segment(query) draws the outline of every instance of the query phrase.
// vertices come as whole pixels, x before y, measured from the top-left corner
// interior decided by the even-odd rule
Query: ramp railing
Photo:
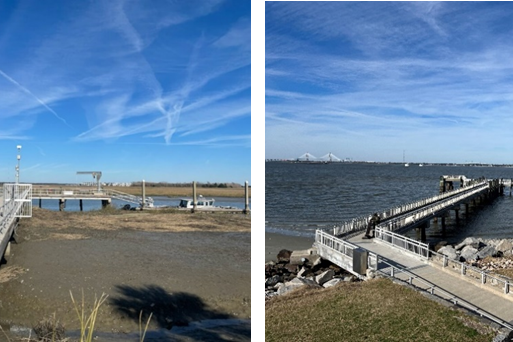
[[[378,242],[382,242],[409,253],[412,253],[424,260],[428,259],[430,255],[429,244],[418,241],[407,237],[384,229],[376,226],[375,233],[375,237],[374,241]]]
[[[32,217],[32,184],[4,184],[3,189],[3,204],[0,208],[0,257],[4,254],[5,250],[14,230],[16,226],[17,218],[28,217]]]

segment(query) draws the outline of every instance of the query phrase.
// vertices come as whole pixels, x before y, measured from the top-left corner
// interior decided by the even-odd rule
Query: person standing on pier
[[[375,234],[374,231],[377,224],[379,224],[380,220],[380,218],[378,214],[376,213],[374,213],[370,219],[368,223],[368,226],[364,237],[362,238],[367,239],[373,238]],[[373,233],[372,236],[370,235],[371,229]]]

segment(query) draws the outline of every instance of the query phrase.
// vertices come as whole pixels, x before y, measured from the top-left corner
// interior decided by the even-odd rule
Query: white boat
[[[204,197],[200,195],[198,199],[197,198],[196,208],[213,208],[215,200],[212,198],[213,199],[208,199],[202,198]],[[187,208],[191,209],[194,208],[194,200],[190,198],[184,198],[180,200],[179,208]]]
[[[423,167],[423,164],[421,163],[420,162],[419,167]]]
[[[409,163],[405,163],[405,152],[403,149],[403,162],[405,167],[409,167]]]

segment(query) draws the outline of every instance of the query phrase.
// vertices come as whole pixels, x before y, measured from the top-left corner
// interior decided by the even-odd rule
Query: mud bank
[[[22,221],[16,239],[18,243],[13,245],[7,263],[0,266],[0,323],[4,326],[18,326],[31,327],[43,318],[54,314],[70,330],[78,330],[78,320],[71,301],[70,290],[79,302],[84,292],[85,303],[90,304],[104,292],[110,296],[101,308],[97,320],[98,332],[130,335],[139,330],[139,312],[143,310],[143,319],[153,312],[150,327],[152,331],[177,331],[177,328],[207,320],[244,322],[230,332],[238,340],[249,340],[251,303],[250,278],[251,271],[250,254],[250,218],[242,215],[227,216],[179,214],[151,214],[145,221],[151,221],[150,229],[139,229],[133,222],[142,218],[133,213],[109,215],[92,214],[88,220],[87,213],[61,213],[35,209],[34,218]],[[216,331],[200,330],[192,332],[196,335],[206,334],[204,340],[215,338]],[[194,340],[202,340],[202,336],[196,336]]]

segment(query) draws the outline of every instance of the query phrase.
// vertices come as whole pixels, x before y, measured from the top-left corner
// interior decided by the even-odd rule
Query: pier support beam
[[[427,241],[426,240],[426,227],[422,226],[423,227],[418,227],[416,228],[417,240],[423,242]]]
[[[66,206],[66,200],[64,199],[59,199],[59,211],[63,211]]]
[[[248,181],[246,181],[245,184],[245,205],[244,214],[249,214],[249,190]]]
[[[108,200],[102,200],[102,209],[104,209],[111,205],[111,199],[106,199]]]
[[[83,209],[83,201],[81,198],[79,201],[80,210],[82,213]]]
[[[43,199],[39,198],[39,208],[42,208],[42,200]]]
[[[142,197],[141,210],[144,210],[145,202],[145,180],[142,180]]]
[[[193,207],[192,212],[194,213],[196,211],[197,207],[197,202],[196,185],[196,181],[193,181]]]
[[[441,225],[442,231],[442,235],[446,235],[445,234],[446,223],[445,216],[442,216],[441,219]]]
[[[461,209],[457,208],[454,208],[455,216],[456,224],[459,224],[459,210]]]
[[[468,218],[469,216],[469,203],[465,203],[465,217]]]

